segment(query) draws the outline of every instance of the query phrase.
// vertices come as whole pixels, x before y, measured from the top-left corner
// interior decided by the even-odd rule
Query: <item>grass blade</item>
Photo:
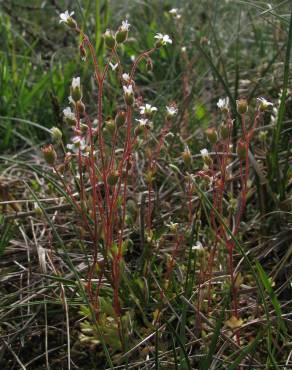
[[[291,50],[292,38],[292,4],[290,17],[288,37],[285,58],[284,66],[283,85],[278,114],[278,117],[275,129],[274,128],[272,148],[271,152],[269,156],[270,168],[270,178],[274,189],[276,187],[282,201],[285,195],[283,180],[280,172],[279,157],[278,151],[281,143],[281,131],[283,123],[286,105],[286,100],[288,92],[289,72],[289,66]],[[274,183],[276,180],[276,184]]]
[[[200,361],[199,366],[199,370],[206,370],[210,369],[210,366],[217,346],[219,335],[220,337],[220,331],[223,325],[224,316],[226,307],[228,301],[226,297],[225,297],[222,304],[222,307],[219,318],[216,323],[216,324],[209,348],[208,354]]]

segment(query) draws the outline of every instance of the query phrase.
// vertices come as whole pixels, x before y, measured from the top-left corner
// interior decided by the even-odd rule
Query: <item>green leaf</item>
[[[284,322],[282,318],[281,306],[277,298],[273,289],[269,278],[264,270],[258,261],[256,261],[256,267],[258,271],[261,278],[261,280],[270,298],[274,308],[277,315],[278,321],[279,326],[284,333],[287,334],[287,330]]]

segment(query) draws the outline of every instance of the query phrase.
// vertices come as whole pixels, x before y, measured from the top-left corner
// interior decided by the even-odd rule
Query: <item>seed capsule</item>
[[[218,136],[216,130],[213,128],[208,128],[205,132],[206,135],[209,142],[214,145],[218,140]]]
[[[120,111],[116,114],[115,121],[116,125],[119,127],[123,126],[126,120],[126,112],[124,111]]]
[[[118,170],[114,170],[112,171],[108,174],[107,181],[110,186],[112,186],[116,185],[117,182],[119,178],[119,172]]]
[[[112,31],[108,29],[108,31],[107,29],[104,35],[105,44],[109,49],[113,49],[116,45],[116,41],[115,36]]]
[[[52,127],[51,132],[52,139],[56,142],[57,142],[57,143],[61,141],[62,137],[62,133],[60,129],[56,127]]]
[[[44,158],[47,163],[48,164],[52,166],[54,165],[57,159],[57,154],[52,144],[50,144],[48,145],[42,149],[42,150],[44,157]]]
[[[237,144],[237,154],[240,159],[241,160],[245,160],[246,158],[247,151],[246,146],[246,144],[241,140],[239,140]]]
[[[246,99],[238,99],[237,101],[236,99],[237,112],[240,114],[245,114],[248,110],[248,103]]]

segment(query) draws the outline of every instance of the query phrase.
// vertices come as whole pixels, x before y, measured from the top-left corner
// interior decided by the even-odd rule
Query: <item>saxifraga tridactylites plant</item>
[[[122,326],[125,322],[122,312],[122,298],[120,294],[121,277],[124,269],[123,252],[126,248],[127,238],[125,231],[127,224],[127,210],[128,202],[137,189],[133,184],[138,182],[135,175],[134,165],[139,157],[138,152],[142,145],[151,140],[153,121],[157,108],[148,103],[144,104],[135,83],[135,74],[140,61],[146,60],[147,65],[152,67],[151,55],[160,48],[173,42],[168,35],[156,34],[154,47],[140,54],[135,60],[129,73],[124,72],[118,52],[119,45],[127,41],[130,24],[124,20],[117,31],[107,30],[104,35],[104,42],[109,51],[109,57],[103,68],[98,63],[93,46],[88,37],[79,27],[72,14],[67,11],[61,15],[61,21],[81,37],[79,48],[82,60],[86,61],[88,54],[92,59],[98,94],[97,101],[97,118],[91,116],[84,101],[80,77],[73,78],[70,91],[70,106],[64,109],[64,121],[75,133],[66,148],[62,140],[62,132],[56,128],[52,128],[52,136],[55,142],[55,147],[51,144],[44,148],[43,152],[46,162],[53,167],[55,173],[75,207],[88,234],[92,245],[92,255],[86,281],[86,290],[98,321],[103,329],[102,334],[112,349],[120,349],[123,344]],[[218,106],[223,116],[223,121],[218,130],[210,128],[205,132],[212,149],[211,155],[206,148],[201,150],[204,167],[202,171],[192,174],[192,155],[187,145],[182,155],[186,170],[183,180],[189,200],[186,205],[188,214],[186,226],[171,222],[168,226],[174,242],[174,246],[164,274],[164,281],[159,291],[161,300],[156,311],[154,323],[158,323],[165,296],[171,287],[170,282],[177,255],[186,240],[192,226],[194,210],[192,200],[198,177],[207,180],[207,187],[212,193],[212,208],[210,214],[210,225],[215,236],[214,242],[207,255],[199,239],[193,249],[199,253],[200,271],[197,282],[198,286],[197,306],[200,311],[203,294],[200,287],[209,279],[207,298],[207,311],[210,312],[212,304],[211,293],[211,281],[219,245],[224,245],[227,251],[227,261],[232,297],[232,317],[225,323],[232,329],[239,328],[242,322],[238,313],[238,289],[241,279],[239,274],[235,275],[233,257],[235,245],[226,228],[226,224],[235,238],[238,234],[241,220],[245,209],[248,190],[249,164],[249,146],[258,122],[263,112],[272,104],[261,97],[251,125],[246,125],[248,106],[246,99],[237,99],[237,111],[242,123],[242,136],[237,143],[237,154],[239,161],[239,186],[237,191],[229,188],[231,174],[230,160],[232,156],[231,145],[233,120],[230,111],[228,98],[219,100]],[[150,240],[153,234],[152,221],[153,185],[157,170],[157,162],[174,117],[178,113],[175,104],[169,104],[164,114],[164,123],[158,137],[146,151],[147,163],[143,165],[143,190],[147,195],[147,208],[145,212],[146,235]],[[105,82],[110,70],[115,72],[120,83],[124,103],[116,102],[116,117],[105,118],[107,114],[104,101],[106,95]],[[112,289],[112,305],[100,294],[105,279]],[[82,324],[84,334],[92,334],[92,328],[87,321]],[[120,338],[118,344],[114,339],[117,330]],[[241,343],[238,329],[236,334],[237,344]],[[88,311],[83,307],[81,311],[86,317]],[[80,338],[86,342],[89,338],[84,336]],[[63,149],[63,155],[58,154]],[[233,197],[238,195],[238,201]],[[226,209],[226,199],[229,205]]]
[[[113,309],[118,327],[121,314],[119,291],[121,272],[123,268],[123,252],[125,240],[126,212],[128,193],[133,172],[134,152],[150,137],[153,126],[152,120],[158,108],[143,103],[140,95],[137,100],[137,87],[134,80],[137,67],[142,60],[146,60],[148,66],[152,66],[151,55],[160,48],[172,43],[171,37],[159,33],[154,36],[155,40],[154,47],[141,53],[135,60],[129,73],[124,72],[118,52],[119,46],[127,40],[130,25],[126,19],[116,32],[107,29],[104,35],[104,42],[109,51],[108,61],[103,68],[98,64],[94,48],[88,37],[79,27],[72,14],[67,11],[60,15],[60,22],[65,24],[82,39],[79,48],[82,60],[86,61],[88,53],[92,59],[98,92],[97,105],[97,117],[93,119],[87,111],[86,104],[83,100],[83,93],[80,77],[73,78],[69,98],[70,106],[64,109],[64,121],[75,133],[66,148],[62,140],[62,132],[57,128],[51,129],[56,148],[51,144],[43,149],[44,158],[49,165],[53,167],[54,172],[72,201],[92,242],[92,259],[87,276],[86,290],[90,301],[94,308],[98,321],[100,314],[100,291],[105,275],[113,290]],[[156,161],[162,148],[164,139],[170,128],[173,118],[178,112],[174,102],[164,112],[164,123],[159,140],[154,142],[145,176],[145,182],[148,189],[148,232],[151,228],[151,199],[152,183],[155,176]],[[122,109],[120,102],[116,102],[117,111],[115,117],[104,119],[107,115],[104,108],[105,81],[111,69],[116,72],[123,94],[124,103]],[[63,151],[62,157],[56,153]]]
[[[223,120],[218,130],[214,128],[208,128],[205,132],[208,140],[212,149],[213,155],[210,155],[207,149],[202,149],[201,153],[204,165],[203,170],[198,172],[196,176],[203,178],[209,183],[208,186],[212,193],[212,207],[210,215],[210,223],[215,236],[215,239],[208,258],[208,262],[205,268],[200,275],[200,283],[207,279],[211,279],[213,275],[214,262],[218,249],[220,243],[224,245],[228,253],[228,259],[227,264],[230,277],[232,296],[232,317],[225,323],[232,329],[239,328],[242,323],[238,311],[238,300],[237,293],[242,281],[241,274],[234,275],[234,269],[233,254],[235,246],[235,242],[227,231],[226,226],[232,231],[233,237],[237,237],[239,230],[241,220],[245,210],[248,191],[248,183],[250,162],[249,157],[249,150],[252,137],[260,119],[265,111],[274,104],[269,102],[264,98],[258,98],[258,105],[251,124],[247,124],[248,103],[246,99],[238,99],[236,102],[237,112],[241,119],[242,137],[237,140],[237,156],[239,160],[239,193],[236,201],[234,191],[230,188],[232,173],[232,168],[231,164],[232,154],[231,150],[232,146],[231,140],[232,136],[233,121],[230,110],[229,103],[229,98],[219,99],[217,105],[223,116]],[[208,312],[211,307],[211,284],[209,280],[208,297]],[[236,333],[237,344],[240,344],[239,329]],[[200,294],[199,292],[198,303],[198,307],[200,310]],[[224,203],[227,196],[228,208]]]

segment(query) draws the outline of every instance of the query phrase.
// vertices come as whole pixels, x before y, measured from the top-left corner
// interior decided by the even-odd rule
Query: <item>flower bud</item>
[[[82,123],[80,123],[80,135],[85,135],[87,133],[88,127],[86,124]]]
[[[140,136],[141,135],[145,132],[146,128],[147,127],[143,124],[139,124],[135,129],[134,132],[136,136]]]
[[[233,198],[233,196],[231,196],[228,201],[229,205],[228,203],[228,210],[233,212],[236,211],[237,206],[237,202],[236,198]]]
[[[212,166],[213,162],[213,161],[209,154],[207,149],[203,149],[199,152],[201,153],[204,164],[209,168]]]
[[[116,114],[115,121],[116,124],[118,128],[119,127],[123,126],[126,120],[126,112],[124,111],[120,111]]]
[[[56,142],[60,142],[62,138],[62,133],[60,129],[56,127],[52,127],[51,132],[52,139]]]
[[[107,179],[107,181],[110,186],[114,186],[118,182],[119,176],[119,171],[117,170],[113,170],[108,174]]]
[[[268,131],[261,130],[258,135],[258,137],[261,142],[265,142],[267,139]]]
[[[116,41],[114,33],[111,30],[107,29],[104,35],[104,38],[106,46],[110,49],[113,49],[116,45]]]
[[[66,164],[65,163],[61,163],[61,164],[57,166],[57,171],[62,174],[64,174],[66,169]]]
[[[34,211],[36,216],[40,218],[42,218],[44,215],[43,211],[38,204],[39,203],[35,203],[34,206]]]
[[[77,100],[76,107],[76,108],[81,116],[83,116],[85,112],[85,107],[84,103],[80,100],[78,102]]]
[[[128,162],[127,160],[126,166],[126,170],[129,171],[131,170],[132,166],[132,162],[130,159]]]
[[[245,160],[246,158],[247,151],[246,144],[241,140],[239,140],[237,144],[237,154],[240,160]]]
[[[150,170],[147,171],[145,175],[145,180],[147,184],[149,184],[153,183],[153,182],[155,178],[155,171],[150,169]]]
[[[47,163],[48,164],[52,166],[54,165],[57,159],[57,154],[52,144],[50,144],[48,145],[42,149],[42,150],[44,157],[44,158]]]
[[[151,59],[149,58],[148,57],[146,64],[146,68],[147,72],[151,72],[153,69],[153,63]]]
[[[73,100],[75,103],[81,100],[82,98],[82,93],[80,83],[80,77],[77,77],[72,79],[71,90],[71,96]]]
[[[123,86],[124,94],[124,96],[126,104],[130,106],[134,104],[134,94],[132,85],[128,85],[130,86]]]
[[[84,61],[86,61],[87,55],[86,50],[83,45],[84,44],[80,44],[79,48],[81,60]]]
[[[107,120],[106,123],[105,129],[112,135],[114,132],[116,127],[115,120],[114,120],[110,118],[110,119]]]
[[[211,168],[213,164],[213,161],[211,157],[209,155],[208,157],[204,157],[203,160],[205,165],[209,168]]]
[[[203,36],[200,38],[200,44],[203,45],[208,45],[210,42],[208,38],[209,37]]]
[[[242,284],[244,281],[244,279],[241,273],[239,271],[238,274],[237,274],[235,279],[234,280],[234,287],[237,289],[239,289]]]
[[[222,122],[220,126],[220,135],[223,140],[228,139],[228,138],[230,134],[229,130],[228,125],[223,122]]]
[[[237,112],[240,114],[245,114],[248,110],[248,103],[246,99],[238,99],[237,101],[236,99]]]
[[[218,140],[218,136],[216,130],[213,128],[207,128],[209,129],[205,130],[205,133],[209,142],[214,145]]]
[[[126,40],[128,36],[128,32],[124,30],[119,30],[116,32],[115,39],[116,37],[116,42],[119,44],[123,43],[125,40],[126,42]]]
[[[129,199],[127,202],[126,206],[127,212],[133,216],[137,217],[138,211],[139,211],[136,203],[133,199]]]
[[[196,251],[197,256],[201,256],[200,257],[204,255],[206,251],[206,249],[205,249],[200,241],[197,241],[195,245],[192,246],[192,251]]]
[[[190,151],[188,147],[187,146],[182,154],[182,158],[184,163],[187,168],[189,168],[192,164],[192,156]]]

